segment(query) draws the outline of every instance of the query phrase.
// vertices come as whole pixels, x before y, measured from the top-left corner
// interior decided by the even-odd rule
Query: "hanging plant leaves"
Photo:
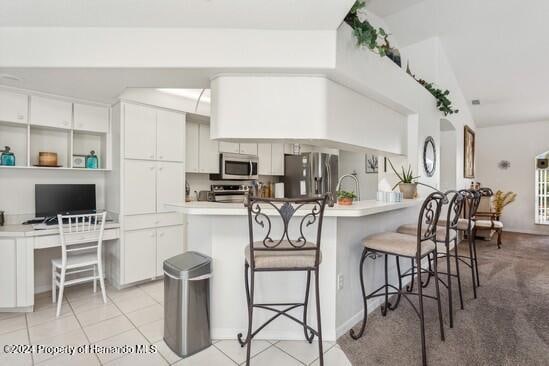
[[[372,51],[378,54],[382,57],[392,54],[400,54],[398,50],[391,47],[388,39],[389,35],[383,28],[375,29],[367,20],[361,21],[359,18],[359,12],[367,6],[364,0],[357,0],[345,18],[345,22],[351,26],[358,47],[367,47]],[[454,108],[450,99],[449,100],[450,91],[437,88],[431,83],[417,77],[411,73],[408,65],[406,72],[430,92],[436,100],[436,106],[445,116],[460,112]],[[400,65],[400,57],[399,55],[396,63]]]

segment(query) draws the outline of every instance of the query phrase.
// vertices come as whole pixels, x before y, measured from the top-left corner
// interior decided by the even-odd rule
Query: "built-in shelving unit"
[[[15,155],[16,161],[16,166],[0,166],[1,169],[69,170],[78,171],[111,171],[110,143],[111,137],[110,106],[93,102],[77,100],[71,98],[44,94],[32,91],[0,87],[0,151],[5,146],[10,146],[11,150]],[[99,160],[99,169],[89,169],[73,166],[73,155],[89,155],[93,149]],[[38,167],[39,152],[55,152],[58,156],[58,164],[62,167]]]

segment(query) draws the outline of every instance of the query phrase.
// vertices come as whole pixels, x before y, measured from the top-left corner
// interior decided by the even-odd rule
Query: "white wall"
[[[34,188],[35,184],[96,184],[96,194],[97,208],[101,209],[105,208],[105,172],[93,171],[42,170],[22,169],[0,169],[0,210],[4,210],[7,215],[23,215],[34,214],[35,210],[35,201]]]
[[[339,156],[339,176],[346,174],[351,174],[355,172],[360,184],[360,192],[361,200],[376,199],[376,194],[378,187],[378,173],[365,173],[365,153],[357,152],[340,151]],[[342,189],[348,191],[354,191],[354,181],[350,178],[342,182]],[[383,161],[381,157],[379,161],[379,169],[383,169]]]
[[[470,111],[468,103],[463,94],[444,50],[437,36],[405,47],[401,50],[403,57],[403,64],[409,61],[412,72],[421,78],[434,83],[439,87],[450,91],[450,98],[455,108],[459,109],[459,113],[445,116],[440,111],[435,124],[427,125],[420,122],[418,138],[419,169],[422,173],[421,158],[423,142],[426,136],[432,135],[437,145],[437,160],[441,163],[440,154],[440,123],[443,118],[450,122],[455,130],[457,144],[448,148],[453,148],[455,152],[456,188],[467,188],[470,184],[471,180],[463,177],[463,136],[464,126],[467,125],[475,130],[476,126]],[[440,173],[440,164],[436,172]],[[435,103],[434,97],[431,103]]]
[[[505,225],[505,230],[533,233],[549,234],[549,226],[534,224],[535,216],[534,210],[535,188],[535,157],[549,150],[549,121],[532,123],[523,123],[511,125],[483,128],[477,129],[477,145],[478,179],[484,186],[488,186],[494,190],[512,191],[518,194],[516,201],[505,208],[502,219]],[[509,160],[512,166],[506,170],[499,169],[497,165],[502,160]]]
[[[457,173],[456,151],[457,151],[457,131],[441,131],[440,136],[440,161],[439,166],[441,174],[440,175],[440,190],[445,191],[452,189],[456,189]]]

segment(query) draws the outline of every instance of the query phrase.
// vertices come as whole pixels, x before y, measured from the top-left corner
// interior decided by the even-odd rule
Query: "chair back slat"
[[[98,255],[101,255],[102,242],[106,217],[106,212],[101,213],[70,215],[58,215],[58,225],[62,251],[62,258],[63,264],[66,264],[68,253],[96,250]],[[89,245],[94,242],[96,245]]]
[[[445,193],[447,197],[451,196],[452,198],[449,200],[449,204],[447,212],[446,225],[446,240],[449,239],[450,230],[457,230],[459,219],[460,219],[465,205],[466,197],[463,193],[456,191],[452,190]]]
[[[250,247],[250,265],[254,268],[255,251],[282,251],[286,252],[295,250],[306,251],[316,251],[316,264],[319,263],[320,244],[323,219],[327,199],[326,195],[303,198],[289,199],[278,199],[262,198],[250,196],[247,200]],[[274,218],[279,218],[282,224],[282,230],[273,234]],[[260,230],[264,233],[256,241],[254,231]],[[306,231],[314,230],[316,225],[316,234],[310,234],[308,239]],[[293,237],[292,232],[297,232]]]

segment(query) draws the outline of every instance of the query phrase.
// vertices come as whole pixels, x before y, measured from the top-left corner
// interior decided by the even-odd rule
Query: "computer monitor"
[[[36,217],[51,217],[60,214],[67,214],[90,213],[96,211],[96,193],[94,184],[35,184],[35,211]]]

